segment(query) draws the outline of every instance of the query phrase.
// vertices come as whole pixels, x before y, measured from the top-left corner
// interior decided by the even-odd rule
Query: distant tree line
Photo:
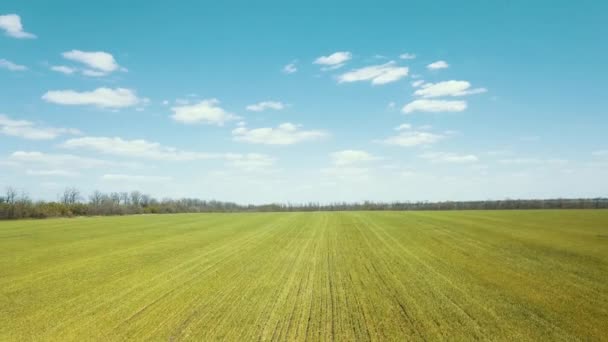
[[[219,212],[279,212],[302,211],[355,211],[368,210],[372,211],[389,210],[405,211],[410,210],[505,210],[528,209],[608,209],[608,198],[552,199],[513,199],[480,201],[406,202],[382,202],[338,203],[324,204],[316,203],[294,204],[282,204],[242,205],[236,203],[189,198],[175,199],[165,198],[160,200],[139,191],[102,193],[96,190],[85,199],[78,189],[71,187],[65,189],[58,197],[58,201],[34,201],[25,193],[10,187],[0,197],[0,219],[14,219],[106,215],[153,214]]]

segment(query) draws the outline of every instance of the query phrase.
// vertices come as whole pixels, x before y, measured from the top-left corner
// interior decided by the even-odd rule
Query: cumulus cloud
[[[285,106],[283,103],[276,101],[263,101],[258,103],[250,105],[249,105],[245,108],[249,111],[259,112],[263,111],[267,109],[277,110],[281,110],[285,108]]]
[[[28,69],[26,66],[17,64],[5,59],[0,59],[0,68],[6,69],[10,71],[24,71]]]
[[[336,52],[330,55],[318,57],[313,63],[325,66],[320,69],[324,71],[334,70],[340,68],[346,64],[344,63],[352,58],[352,53],[346,51]]]
[[[328,136],[328,133],[320,130],[303,130],[297,125],[290,123],[284,123],[275,128],[270,127],[250,129],[244,126],[238,127],[232,131],[233,139],[236,141],[258,144],[279,145],[288,145],[308,141],[312,141],[322,139]]]
[[[220,102],[216,99],[206,99],[195,104],[172,107],[171,110],[175,113],[170,117],[174,120],[186,124],[192,124],[201,123],[222,126],[225,122],[238,119],[240,117],[228,112],[219,106]]]
[[[445,96],[453,96],[451,97],[483,93],[487,91],[485,88],[481,88],[471,89],[471,84],[467,81],[461,81],[452,80],[435,83],[429,83],[423,84],[421,88],[415,91],[414,95],[419,96],[426,98],[431,98]]]
[[[430,152],[432,153],[427,153],[420,155],[421,158],[429,160],[432,162],[445,163],[472,163],[478,161],[478,157],[472,154],[460,154],[440,152]]]
[[[343,166],[361,163],[373,161],[380,158],[376,157],[365,151],[359,150],[344,150],[336,152],[330,154],[333,164],[337,166]]]
[[[446,62],[442,60],[426,65],[429,70],[435,70],[444,69],[449,67],[449,64]]]
[[[14,120],[5,115],[0,114],[0,133],[9,136],[13,136],[33,140],[46,140],[53,139],[61,135],[68,134],[73,134],[77,135],[82,133],[79,130],[70,128],[64,128],[46,127],[27,120]]]
[[[411,60],[416,58],[416,55],[411,53],[404,53],[399,56],[400,59],[409,60]]]
[[[119,69],[120,67],[116,61],[112,54],[102,51],[90,51],[90,52],[78,50],[73,50],[62,53],[62,56],[66,59],[83,64],[88,68],[93,69],[93,72],[99,72],[105,74],[113,72]]]
[[[28,39],[36,38],[36,35],[24,31],[20,16],[16,14],[8,14],[6,15],[0,15],[0,29],[4,30],[6,35],[14,38],[23,39]]]
[[[418,99],[420,100],[415,100],[407,104],[402,108],[402,112],[406,113],[419,112],[459,112],[464,111],[467,107],[467,103],[464,101],[435,100]]]
[[[282,70],[285,74],[291,74],[297,72],[297,70],[298,70],[296,65],[297,63],[297,61],[292,61],[292,62],[284,66]]]
[[[111,88],[100,87],[92,91],[79,92],[72,90],[63,90],[49,91],[42,96],[42,99],[48,102],[63,105],[90,105],[102,108],[121,108],[134,106],[146,102],[146,99],[138,98],[134,90],[122,88],[111,89]]]
[[[391,61],[387,63],[379,65],[374,65],[352,70],[343,74],[338,77],[338,82],[341,83],[357,82],[362,81],[369,81],[374,85],[381,85],[397,81],[408,75],[409,69],[406,67],[398,67],[394,61]]]
[[[163,176],[136,175],[118,174],[105,174],[100,178],[105,181],[126,182],[133,182],[137,183],[146,182],[165,182],[173,180],[173,177]]]

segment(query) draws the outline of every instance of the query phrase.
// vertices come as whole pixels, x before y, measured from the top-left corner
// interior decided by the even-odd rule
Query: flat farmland
[[[57,340],[100,340],[107,341],[138,340],[218,340],[243,341],[290,340],[380,341],[407,340],[608,340],[608,211],[596,210],[545,211],[370,212],[259,213],[158,215],[11,221],[0,222],[0,341]]]

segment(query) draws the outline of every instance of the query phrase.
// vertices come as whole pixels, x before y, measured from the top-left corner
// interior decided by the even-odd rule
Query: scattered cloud
[[[405,147],[411,147],[421,145],[428,145],[433,144],[445,138],[444,135],[437,134],[429,132],[417,131],[409,131],[403,128],[399,129],[400,133],[394,136],[391,136],[383,140],[375,141],[385,144],[389,145],[393,145]]]
[[[418,99],[420,100],[415,100],[407,104],[402,108],[402,112],[406,113],[419,112],[459,112],[464,111],[467,107],[467,103],[464,101],[435,100]]]
[[[20,16],[16,14],[8,14],[6,15],[0,15],[0,29],[4,30],[6,35],[14,38],[23,39],[31,39],[36,38],[36,35],[24,31]]]
[[[228,121],[239,119],[239,117],[233,114],[228,112],[219,106],[219,100],[213,98],[203,100],[195,104],[172,107],[171,110],[175,113],[170,117],[174,120],[186,124],[195,124],[199,123],[216,125],[221,126]]]
[[[79,172],[71,170],[61,169],[54,169],[34,170],[28,169],[27,171],[26,169],[26,174],[32,176],[41,176],[64,177],[73,177],[78,176],[81,174]]]
[[[62,65],[58,66],[51,66],[51,70],[54,71],[69,75],[74,73],[78,70],[77,69],[70,67]]]
[[[47,140],[57,138],[59,135],[70,134],[78,135],[82,133],[79,130],[70,128],[63,128],[45,127],[30,121],[24,120],[14,120],[5,115],[0,114],[0,133],[9,136],[13,136],[31,140]]]
[[[245,108],[249,111],[260,112],[268,109],[277,110],[281,110],[285,108],[286,107],[283,103],[276,101],[263,101],[255,104],[249,105]]]
[[[232,131],[233,139],[236,141],[258,144],[279,145],[288,145],[308,141],[312,141],[322,139],[328,136],[327,132],[319,130],[301,130],[299,125],[297,125],[290,123],[284,123],[275,128],[270,127],[250,129],[244,126],[238,127]]]
[[[426,82],[423,80],[417,80],[411,83],[412,87],[416,88],[421,86]]]
[[[411,60],[416,58],[416,55],[411,53],[404,53],[399,56],[400,59],[409,60]]]
[[[412,128],[412,125],[410,124],[405,123],[400,125],[396,127],[395,126],[395,130],[400,131],[404,130],[408,130]]]
[[[484,88],[471,89],[471,84],[466,81],[461,81],[451,80],[435,83],[428,83],[421,85],[421,88],[415,91],[414,95],[423,97],[424,98],[430,98],[446,96],[453,96],[451,97],[469,95],[483,93],[488,90]]]
[[[172,177],[162,176],[135,175],[120,174],[105,174],[100,178],[105,181],[128,182],[163,182],[172,181],[173,179]]]
[[[297,61],[295,60],[290,63],[284,66],[282,70],[284,74],[291,74],[297,72]]]
[[[341,75],[337,78],[339,83],[346,83],[364,81],[369,81],[374,85],[381,85],[397,81],[408,75],[409,69],[406,67],[398,67],[394,61],[391,61],[384,64],[369,66],[358,69],[352,70]]]
[[[359,150],[345,150],[336,152],[330,154],[332,161],[335,166],[343,166],[362,163],[368,162],[380,159],[381,158],[376,157],[365,151]]]
[[[42,99],[48,102],[63,105],[90,105],[102,108],[121,108],[135,106],[146,102],[146,99],[138,98],[134,90],[119,88],[114,89],[102,87],[91,91],[79,92],[72,90],[63,90],[49,91],[42,96]]]
[[[460,154],[440,152],[430,152],[432,153],[427,153],[420,155],[421,158],[429,160],[432,162],[445,163],[473,163],[478,161],[478,157],[472,154]]]
[[[168,161],[187,161],[219,158],[223,155],[206,153],[185,151],[179,150],[175,148],[162,146],[160,143],[147,141],[142,139],[127,140],[117,137],[84,137],[80,138],[69,139],[59,146],[69,149],[81,149],[90,150],[110,155],[133,158],[137,158]]]
[[[126,71],[126,69],[120,67],[111,53],[100,51],[90,51],[90,52],[78,50],[72,50],[62,53],[62,56],[66,59],[85,65],[88,68],[83,70],[83,74],[89,76],[102,76],[111,73],[120,69],[121,70]]]
[[[325,71],[337,69],[343,66],[346,62],[352,58],[352,54],[347,51],[340,51],[327,56],[322,56],[318,58],[312,63],[325,66],[326,67],[321,69]]]
[[[319,171],[325,176],[333,178],[344,181],[357,182],[367,181],[370,179],[370,175],[371,171],[370,168],[364,167],[342,166],[332,166],[334,167],[324,168]]]
[[[0,59],[0,68],[5,69],[11,71],[24,71],[29,69],[26,66],[17,64],[5,59]]]
[[[429,70],[435,70],[444,69],[449,67],[449,64],[446,62],[442,60],[426,65]]]
[[[119,165],[124,166],[127,164],[121,163],[116,163],[109,161],[91,158],[87,158],[69,154],[52,154],[36,151],[16,151],[9,156],[8,161],[19,164],[23,164],[43,166],[50,169],[75,169],[73,168],[88,169],[106,166]]]

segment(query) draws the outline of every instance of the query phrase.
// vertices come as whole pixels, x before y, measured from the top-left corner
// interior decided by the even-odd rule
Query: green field
[[[546,211],[380,212],[199,214],[59,219],[0,222],[0,340],[172,340],[334,340],[339,341],[390,340],[608,340],[608,211]]]

